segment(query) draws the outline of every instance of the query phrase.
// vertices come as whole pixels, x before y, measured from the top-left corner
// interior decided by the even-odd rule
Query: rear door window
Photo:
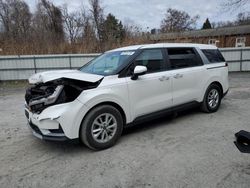
[[[201,59],[198,54],[197,54],[193,48],[168,48],[168,55],[170,63],[171,70],[172,69],[178,69],[192,67],[202,65],[202,63]]]
[[[204,49],[206,50],[202,50],[202,51],[209,61],[211,63],[225,62],[225,60],[223,56],[218,49]]]

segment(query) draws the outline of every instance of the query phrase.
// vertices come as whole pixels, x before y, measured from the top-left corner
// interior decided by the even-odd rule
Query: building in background
[[[216,45],[216,46],[221,48],[232,47],[245,47],[250,46],[250,25],[244,25],[242,26],[237,26],[221,28],[212,29],[200,30],[186,31],[182,32],[170,33],[164,33],[160,34],[156,32],[156,34],[152,34],[150,38],[154,43],[162,42],[177,43],[175,42],[188,43],[198,43]]]

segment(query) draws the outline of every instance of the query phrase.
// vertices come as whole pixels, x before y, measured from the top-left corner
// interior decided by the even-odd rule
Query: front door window
[[[148,71],[147,72],[147,73],[151,73],[164,71],[166,67],[165,64],[163,57],[162,50],[160,49],[151,49],[149,50],[144,50],[135,60],[134,64],[135,66],[139,65],[146,66]]]

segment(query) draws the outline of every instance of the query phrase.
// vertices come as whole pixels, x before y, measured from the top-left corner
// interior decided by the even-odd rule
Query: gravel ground
[[[44,142],[33,137],[26,124],[23,108],[24,88],[11,88],[1,87],[0,93],[0,187],[6,188],[11,187],[48,187],[52,188],[65,187],[84,187],[88,188],[97,187],[111,188],[154,187],[158,188],[165,187],[183,187],[198,188],[203,187],[250,188],[250,155],[240,153],[234,145],[234,133],[242,129],[250,130],[250,73],[235,73],[230,75],[230,82],[231,88],[229,93],[223,101],[220,110],[213,114],[205,114],[195,110],[191,110],[173,119],[169,117],[137,126],[126,130],[116,146],[104,151],[94,152],[78,144],[69,142],[65,143]]]

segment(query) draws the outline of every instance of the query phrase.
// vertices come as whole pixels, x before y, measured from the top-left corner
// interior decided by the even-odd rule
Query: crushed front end
[[[74,126],[79,123],[78,117],[77,117],[79,113],[86,113],[88,109],[81,102],[76,99],[84,90],[89,89],[95,88],[99,85],[100,81],[96,82],[89,82],[71,79],[63,78],[59,78],[61,79],[54,80],[44,83],[39,83],[33,84],[28,87],[26,91],[25,98],[25,114],[27,118],[29,126],[36,137],[46,140],[61,141],[78,138],[78,131],[74,130]]]

